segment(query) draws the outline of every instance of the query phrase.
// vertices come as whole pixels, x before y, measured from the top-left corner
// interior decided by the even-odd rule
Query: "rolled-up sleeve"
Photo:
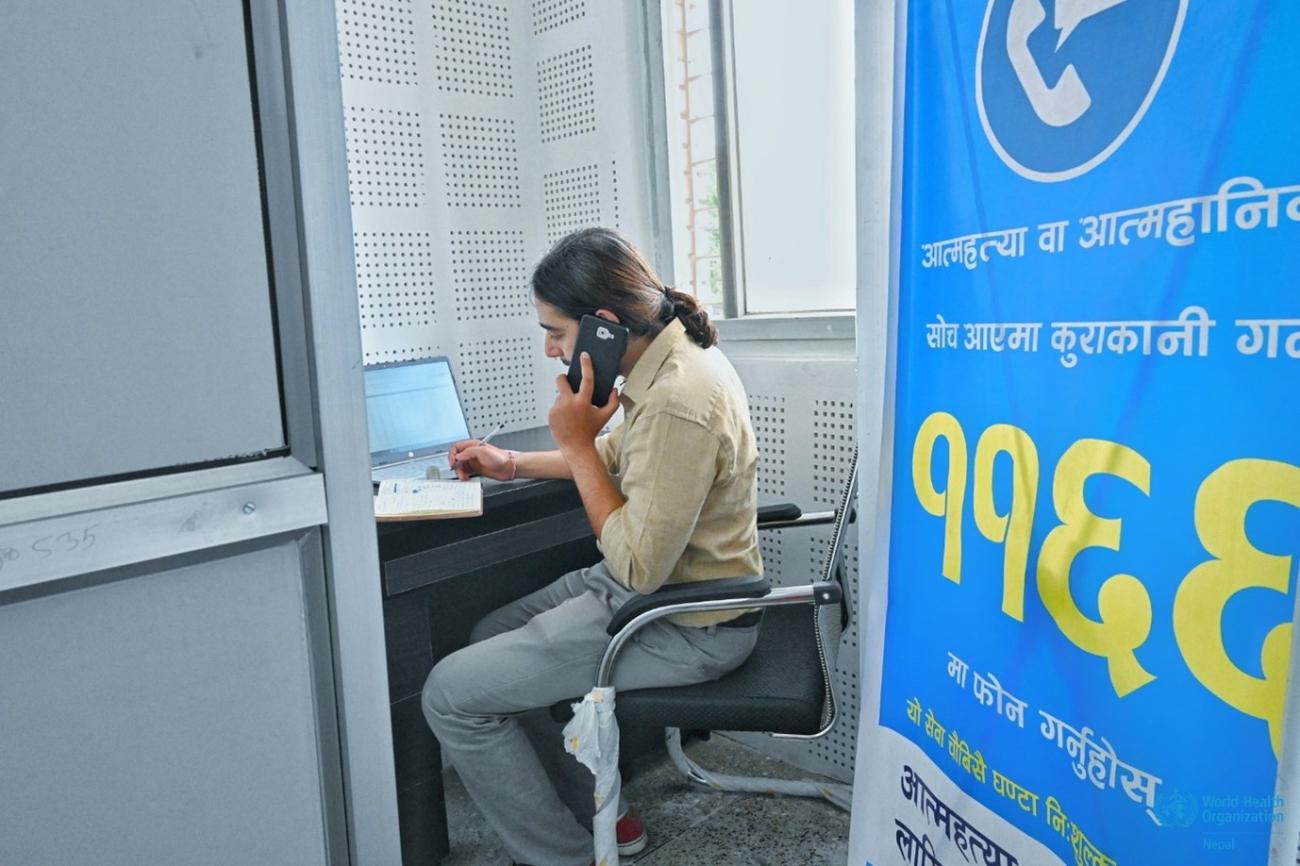
[[[620,474],[617,461],[618,447],[626,424],[621,424],[608,434],[598,437],[595,441],[595,445],[598,455],[608,471],[613,475]]]
[[[652,593],[669,578],[695,530],[699,515],[718,473],[719,438],[704,425],[665,411],[637,419],[636,429],[623,438],[620,466],[624,505],[612,512],[603,526],[599,542],[611,573],[623,584],[640,593]]]

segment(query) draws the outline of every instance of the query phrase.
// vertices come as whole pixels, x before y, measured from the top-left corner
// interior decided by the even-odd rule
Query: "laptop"
[[[373,482],[394,479],[456,478],[448,463],[448,450],[453,443],[471,438],[449,359],[441,356],[415,360],[391,362],[367,366],[363,374]],[[430,466],[437,469],[429,475]]]

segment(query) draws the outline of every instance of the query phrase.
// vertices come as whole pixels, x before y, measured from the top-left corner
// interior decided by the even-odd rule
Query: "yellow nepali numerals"
[[[1212,559],[1197,565],[1187,574],[1176,593],[1173,614],[1176,641],[1192,673],[1209,691],[1234,708],[1268,723],[1273,752],[1280,757],[1283,713],[1292,629],[1290,622],[1277,625],[1267,633],[1261,648],[1262,679],[1243,671],[1228,657],[1222,632],[1224,610],[1235,594],[1251,588],[1262,588],[1288,594],[1293,557],[1267,553],[1256,548],[1247,536],[1245,521],[1249,508],[1262,501],[1276,501],[1300,507],[1300,467],[1271,460],[1241,459],[1228,462],[1209,475],[1201,485],[1195,499],[1194,520],[1198,536]]]
[[[1038,484],[1038,460],[1036,446],[1024,431],[1010,425],[993,425],[981,436],[975,452],[974,509],[977,528],[987,539],[1004,545],[1003,590],[1002,610],[1017,620],[1023,620],[1024,585]],[[966,492],[968,447],[960,423],[949,413],[936,412],[923,422],[913,445],[912,468],[914,488],[921,506],[931,515],[945,518],[941,574],[956,583],[962,581],[962,524]],[[998,512],[993,493],[993,476],[996,457],[1004,452],[1011,459],[1012,497],[1006,513]],[[936,446],[941,438],[946,443],[948,460],[945,484],[942,491],[934,484],[932,474]]]
[[[1194,567],[1179,584],[1172,609],[1176,643],[1193,676],[1209,691],[1234,709],[1267,722],[1274,755],[1280,754],[1284,705],[1292,632],[1289,621],[1268,631],[1261,648],[1261,678],[1242,670],[1228,657],[1223,632],[1224,610],[1237,593],[1255,588],[1288,594],[1294,557],[1260,551],[1247,537],[1246,514],[1257,502],[1274,501],[1300,508],[1300,467],[1271,460],[1245,459],[1227,462],[1208,476],[1197,491],[1193,521],[1201,544],[1212,558]],[[1121,479],[1149,497],[1152,467],[1140,453],[1122,444],[1095,438],[1074,441],[1058,461],[1052,479],[1052,502],[1058,521],[1043,540],[1036,567],[1036,586],[1042,602],[1064,636],[1079,649],[1106,659],[1112,688],[1122,698],[1157,678],[1140,664],[1135,653],[1150,636],[1154,617],[1150,594],[1135,575],[1112,573],[1099,585],[1096,621],[1083,613],[1069,584],[1075,560],[1089,547],[1120,551],[1123,519],[1094,514],[1084,497],[1088,479],[1103,475]],[[1012,425],[992,424],[976,444],[972,478],[974,523],[984,538],[1003,545],[1002,611],[1013,619],[1023,622],[1025,587],[1040,471],[1037,447],[1026,432]],[[965,434],[956,417],[939,411],[926,418],[917,434],[912,454],[913,487],[924,511],[945,520],[941,573],[956,584],[962,580],[962,523],[966,497],[968,449]],[[1002,454],[1010,468],[1010,500],[1001,512],[994,495],[995,468]],[[947,447],[947,466],[942,489],[934,483],[932,472],[940,439]]]
[[[989,540],[1004,545],[1002,611],[1015,620],[1024,621],[1024,592],[1030,540],[1036,506],[1039,469],[1037,450],[1032,440],[1023,430],[1007,424],[994,424],[986,430],[977,444],[974,468],[974,515],[977,528]],[[998,513],[994,499],[994,464],[999,453],[1010,457],[1012,480],[1011,501],[1006,514]]]
[[[1060,524],[1049,532],[1040,550],[1037,571],[1037,585],[1042,601],[1064,635],[1082,650],[1107,659],[1113,689],[1121,698],[1156,678],[1139,665],[1134,651],[1149,637],[1152,621],[1152,606],[1146,588],[1131,574],[1113,574],[1102,583],[1098,598],[1100,621],[1094,621],[1081,612],[1070,589],[1069,578],[1072,565],[1079,554],[1087,548],[1098,547],[1119,551],[1122,525],[1120,518],[1103,518],[1090,511],[1083,494],[1087,479],[1100,473],[1124,479],[1147,495],[1150,491],[1150,464],[1138,452],[1117,443],[1089,438],[1073,443],[1058,462],[1053,482],[1053,502]]]
[[[966,485],[967,451],[965,436],[957,419],[950,414],[938,412],[929,416],[922,424],[914,443],[912,465],[914,487],[922,507],[931,515],[943,517],[945,521],[943,559],[941,573],[950,580],[959,583],[961,572],[961,525]],[[948,470],[944,490],[938,490],[932,482],[931,469],[935,446],[940,438],[946,439],[948,450]]]

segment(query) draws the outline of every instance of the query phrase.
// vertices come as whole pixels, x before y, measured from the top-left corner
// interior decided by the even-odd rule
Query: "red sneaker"
[[[634,809],[629,809],[623,816],[618,819],[616,826],[616,836],[619,856],[624,857],[632,856],[644,850],[647,844],[647,834],[644,822],[638,812]]]
[[[647,832],[641,816],[634,809],[630,809],[616,822],[616,840],[620,857],[630,857],[643,851],[647,845]],[[515,862],[511,866],[525,866],[525,864]]]

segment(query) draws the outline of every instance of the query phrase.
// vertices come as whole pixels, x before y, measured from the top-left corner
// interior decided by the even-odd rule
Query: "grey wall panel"
[[[759,503],[795,502],[807,510],[831,510],[839,504],[856,440],[855,369],[852,341],[825,340],[815,345],[819,356],[795,356],[768,341],[725,342],[723,347],[745,383],[760,456],[759,473]],[[840,715],[828,735],[812,742],[777,740],[759,735],[739,735],[745,742],[813,771],[847,782],[852,781],[860,696],[858,627],[855,616],[839,639],[832,677]],[[766,573],[778,585],[804,584],[819,577],[829,548],[829,526],[809,529],[793,528],[759,534]],[[856,610],[859,554],[856,533],[850,533],[845,550],[851,609]]]
[[[316,719],[298,544],[289,539],[277,545],[100,584],[81,590],[0,606],[0,863],[30,866],[177,864],[321,864],[325,857]]]
[[[0,491],[251,454],[283,445],[243,5],[215,0],[178,4],[156,0],[106,0],[55,13],[43,0],[6,0],[0,38],[5,70],[0,83],[0,200],[0,441],[6,444],[0,468]]]

